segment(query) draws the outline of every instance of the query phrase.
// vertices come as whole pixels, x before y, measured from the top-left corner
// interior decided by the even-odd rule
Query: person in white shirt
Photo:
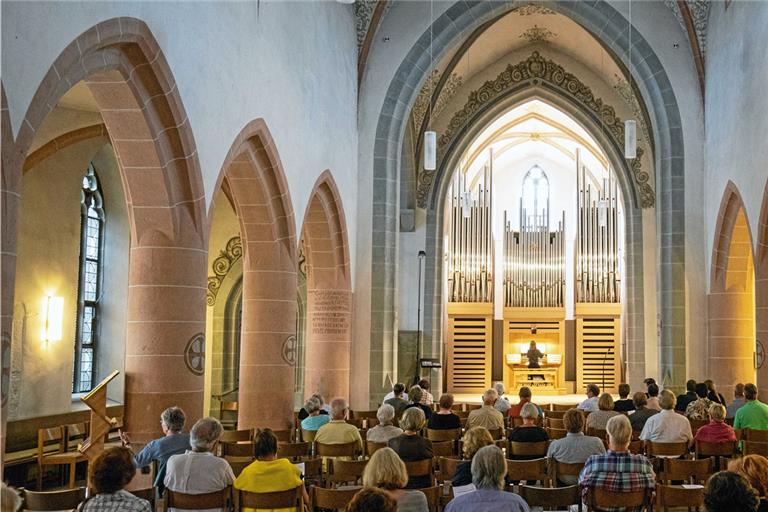
[[[689,444],[693,441],[693,437],[690,422],[684,415],[678,414],[674,411],[676,400],[675,394],[668,390],[663,390],[660,395],[661,412],[648,418],[640,435],[640,440],[664,443],[674,443],[685,442]]]
[[[586,388],[586,393],[588,398],[582,402],[577,406],[577,409],[587,411],[598,411],[599,409],[598,403],[600,392],[600,390],[598,386],[594,384],[588,384]]]
[[[167,489],[173,491],[188,494],[205,494],[221,490],[233,484],[235,478],[231,467],[226,460],[215,456],[213,451],[223,431],[221,423],[216,418],[208,417],[200,420],[192,427],[190,434],[190,444],[192,449],[183,454],[175,455],[169,458],[164,482]],[[221,508],[207,510],[206,512],[222,512]],[[169,512],[179,511],[180,509],[169,508]]]

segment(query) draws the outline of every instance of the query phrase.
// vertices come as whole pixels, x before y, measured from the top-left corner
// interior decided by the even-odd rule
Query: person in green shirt
[[[758,400],[758,390],[755,384],[749,383],[744,386],[744,395],[747,402],[735,412],[734,428],[762,430],[768,430],[768,406]]]

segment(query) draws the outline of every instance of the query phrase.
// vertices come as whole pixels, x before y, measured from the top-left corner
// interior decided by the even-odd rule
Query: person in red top
[[[695,441],[711,443],[718,443],[736,441],[736,436],[733,428],[724,422],[726,414],[726,408],[722,405],[714,402],[709,409],[710,420],[709,424],[703,426],[698,429],[695,436]]]
[[[520,401],[517,405],[512,405],[508,410],[507,415],[510,417],[521,417],[521,411],[524,405],[531,402],[532,394],[531,389],[525,386],[520,388],[519,395]],[[534,404],[537,408],[539,410],[539,414],[542,415],[541,409],[538,405]]]

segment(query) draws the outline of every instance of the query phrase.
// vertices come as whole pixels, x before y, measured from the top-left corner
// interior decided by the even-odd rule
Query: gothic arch
[[[758,388],[768,389],[768,361],[765,361],[765,352],[768,348],[768,179],[764,189],[762,205],[758,223],[757,244],[755,251],[755,298],[756,320],[756,336],[762,347],[763,360],[761,367],[757,369]]]
[[[334,180],[330,171],[326,170],[321,174],[314,186],[305,215],[302,231],[307,261],[306,367],[304,389],[307,394],[318,392],[326,397],[349,396],[351,326],[351,289],[347,235],[343,206]]]
[[[235,139],[220,171],[219,185],[227,189],[239,220],[243,252],[243,281],[238,428],[243,429],[266,426],[281,430],[288,428],[293,420],[293,398],[295,351],[297,257],[294,215],[284,171],[273,139],[263,119],[256,119],[245,126]]]

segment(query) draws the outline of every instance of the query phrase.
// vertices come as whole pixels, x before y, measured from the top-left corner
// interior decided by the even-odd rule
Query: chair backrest
[[[679,486],[670,486],[657,484],[656,491],[656,505],[665,509],[669,507],[681,507],[696,508],[703,507],[704,503],[704,486],[696,488],[686,488]]]
[[[764,442],[768,442],[768,430],[760,430],[747,428],[743,430],[744,439],[749,441]]]
[[[744,455],[748,455],[752,454],[761,455],[768,458],[768,442],[743,441],[743,449]]]
[[[247,457],[224,457],[227,461],[232,469],[235,477],[239,476],[242,471],[255,460],[251,458]]]
[[[35,511],[71,510],[76,508],[85,498],[86,491],[85,487],[58,491],[42,492],[36,492],[27,490],[23,490],[22,495],[24,502],[23,509]]]
[[[310,454],[311,443],[307,442],[285,443],[278,442],[277,458],[288,458],[309,456]]]
[[[330,482],[337,483],[361,482],[364,469],[368,463],[368,459],[364,460],[354,460],[328,459],[328,475]]]
[[[312,488],[311,497],[311,505],[310,510],[314,512],[316,508],[327,509],[344,509],[354,496],[360,490],[358,487],[342,489],[327,489],[316,486]]]
[[[644,453],[644,441],[637,439],[639,440],[634,440],[630,442],[628,449],[629,453],[638,455]]]
[[[238,412],[239,408],[239,405],[237,401],[220,401],[220,414],[227,412]]]
[[[222,443],[233,443],[250,441],[252,438],[252,430],[224,430],[219,440]]]
[[[542,457],[546,456],[548,444],[548,441],[534,442],[515,442],[513,441],[509,443],[509,452],[511,455],[522,456],[538,456]]]
[[[65,447],[65,451],[76,449],[78,442],[84,441],[88,436],[89,425],[85,422],[71,424],[64,427],[66,436]]]
[[[442,494],[443,487],[438,485],[425,488],[419,488],[418,491],[421,491],[426,496],[429,510],[429,512],[437,512],[439,508],[440,504],[440,498]]]
[[[469,403],[465,404],[465,411],[471,412],[472,411],[478,409],[479,409],[483,406],[480,404],[472,404]]]
[[[387,447],[387,443],[379,443],[371,441],[366,441],[366,453],[368,457],[372,456],[376,451],[385,447]]]
[[[549,485],[550,478],[547,467],[547,458],[540,458],[529,460],[507,460],[507,475],[510,480],[515,481],[521,480],[536,481],[540,481],[544,486]]]
[[[678,480],[693,481],[694,483],[705,482],[714,472],[714,461],[710,458],[699,459],[695,460],[668,458],[664,460],[663,472],[659,476],[659,480],[669,480],[667,481]]]
[[[564,410],[560,410],[556,409],[552,411],[546,411],[545,414],[546,417],[552,419],[558,419],[562,420],[565,414],[565,413],[568,409]]]
[[[311,443],[314,442],[315,437],[318,431],[314,430],[306,430],[302,428],[300,431],[300,433],[302,441]]]
[[[222,456],[249,457],[255,457],[255,445],[250,442],[239,443],[225,442],[221,442],[220,447]]]
[[[237,490],[235,494],[235,512],[239,511],[244,508],[261,509],[270,509],[295,508],[300,511],[303,507],[303,485],[292,489],[278,492],[262,493],[254,493],[241,490]]]
[[[368,418],[377,419],[377,410],[352,410],[351,413],[351,418],[356,419],[364,419]]]
[[[64,437],[64,430],[62,426],[58,426],[56,427],[38,429],[38,438],[37,453],[39,461],[43,457],[46,447],[53,444],[58,443],[58,452],[63,452],[65,448]]]
[[[547,426],[551,428],[560,429],[565,429],[564,422],[562,418],[556,418],[547,416]]]
[[[547,433],[551,440],[560,439],[567,437],[567,431],[566,429],[556,428],[547,428]]]
[[[353,457],[357,455],[358,451],[358,445],[356,441],[353,441],[349,443],[333,444],[315,443],[316,451],[317,455],[328,457],[343,457],[341,456]]]
[[[293,430],[275,430],[273,432],[279,442],[285,442],[285,443],[293,441]]]
[[[688,454],[688,445],[686,442],[670,443],[662,443],[649,441],[644,444],[647,456],[682,456]]]
[[[573,408],[576,408],[578,404],[552,404],[553,408],[553,411],[565,412]]]
[[[460,428],[456,429],[427,429],[427,438],[432,441],[453,441],[459,439],[461,436],[461,429]]]
[[[304,464],[304,469],[305,483],[312,483],[319,485],[323,479],[323,466],[321,457],[310,457],[308,458],[303,458],[296,461],[294,463],[300,462]]]
[[[578,505],[580,511],[582,504],[579,484],[566,487],[554,488],[538,487],[523,485],[519,488],[519,494],[530,506],[559,509],[566,509],[571,505]]]
[[[455,451],[455,442],[451,441],[442,441],[438,442],[432,442],[433,456],[438,457],[442,456],[447,457],[454,455]]]
[[[619,508],[617,507],[626,508],[633,507],[635,508],[648,507],[651,501],[652,489],[647,489],[636,491],[618,492],[612,491],[599,487],[590,487],[588,489],[586,502],[590,511],[594,509]]]
[[[441,482],[452,479],[455,473],[458,466],[465,461],[458,459],[446,457],[438,457],[438,463],[439,471],[438,480]]]
[[[578,476],[586,463],[566,463],[558,461],[554,459],[550,459],[549,463],[549,467],[551,470],[551,476],[554,482],[557,477],[561,475]]]
[[[189,494],[176,492],[166,488],[164,495],[166,499],[166,506],[180,509],[195,510],[199,510],[215,508],[227,508],[231,499],[232,487],[227,487],[222,490],[203,494]]]
[[[433,477],[433,463],[432,459],[426,459],[417,461],[404,462],[409,478],[422,477],[428,476]]]
[[[602,440],[606,440],[607,438],[607,431],[604,429],[600,429],[589,427],[587,430],[586,434],[589,436],[597,437],[601,439]]]
[[[489,431],[493,439],[495,440],[504,438],[504,429],[502,428],[499,428],[495,429],[489,429]]]
[[[363,428],[363,418],[350,418],[346,420],[347,425],[348,424],[353,425],[359,429]]]
[[[461,419],[467,419],[470,411],[464,410],[460,410],[458,411],[454,411],[454,415],[455,413]]]
[[[713,443],[708,442],[696,441],[695,444],[695,448],[696,458],[703,458],[717,456],[722,456],[731,457],[736,452],[737,446],[737,441],[733,441]]]

